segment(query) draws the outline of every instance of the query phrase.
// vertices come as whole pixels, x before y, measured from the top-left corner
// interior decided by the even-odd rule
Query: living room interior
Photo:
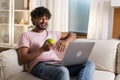
[[[96,77],[92,80],[120,80],[120,0],[82,0],[84,1],[78,0],[1,0],[0,7],[0,59],[0,80],[40,80],[37,78],[35,78],[30,74],[23,72],[21,74],[22,68],[22,67],[17,64],[17,58],[15,50],[13,50],[15,47],[19,38],[20,34],[24,32],[32,29],[31,24],[30,13],[33,8],[40,6],[44,6],[48,8],[51,12],[52,13],[52,17],[50,21],[49,20],[49,25],[48,30],[53,30],[66,32],[69,31],[75,32],[77,34],[77,38],[76,42],[82,41],[83,42],[88,42],[95,41],[96,43],[95,47],[92,52],[92,54],[89,59],[90,60],[94,61],[96,65],[95,75],[93,76]],[[17,67],[15,69],[16,71],[11,72],[13,67]],[[75,26],[80,26],[78,25],[82,26],[75,29]],[[87,13],[83,14],[85,10]],[[79,15],[79,14],[81,15],[76,17],[76,15]],[[15,75],[16,74],[15,78],[13,75]],[[83,9],[80,8],[83,7]]]
[[[120,35],[120,30],[119,32],[120,26],[119,22],[120,18],[120,10],[118,2],[117,4],[113,2],[117,2],[118,1],[106,0],[102,3],[95,2],[94,0],[87,0],[81,1],[77,0],[73,0],[57,1],[53,1],[37,0],[33,1],[27,0],[20,0],[18,3],[16,0],[14,4],[12,1],[13,0],[9,0],[9,2],[6,2],[6,0],[1,0],[1,10],[0,15],[1,13],[0,19],[1,31],[0,40],[0,51],[7,50],[5,49],[13,48],[16,44],[18,40],[21,33],[29,30],[28,26],[30,26],[31,25],[30,14],[29,14],[31,10],[35,7],[39,6],[39,5],[48,7],[52,13],[52,17],[49,23],[48,31],[49,30],[68,31],[70,31],[75,32],[78,36],[78,38],[98,39],[110,39],[114,38],[119,39]],[[3,5],[5,4],[9,5],[7,6]],[[10,5],[15,5],[11,7]],[[75,6],[75,5],[79,5],[80,6]],[[83,7],[83,9],[81,8],[79,7]],[[73,2],[74,4],[74,5],[72,4]],[[82,5],[83,3],[84,5],[84,6]],[[10,10],[10,11],[7,10],[11,9]],[[57,27],[57,28],[55,27],[56,25]],[[55,7],[54,9],[52,8]],[[100,13],[102,14],[97,14]],[[76,17],[77,14],[77,19]]]

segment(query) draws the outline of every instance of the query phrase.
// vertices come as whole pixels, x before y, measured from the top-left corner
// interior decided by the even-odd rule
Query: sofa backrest
[[[116,56],[117,46],[120,41],[118,40],[113,39],[109,40],[90,40],[82,39],[84,40],[79,39],[75,41],[85,41],[89,42],[90,41],[94,41],[95,43],[94,47],[91,53],[92,53],[89,58],[89,60],[93,61],[95,63],[97,71],[98,70],[102,70],[111,72],[115,72],[116,70]]]
[[[7,50],[0,53],[0,66],[1,64],[0,69],[0,76],[1,80],[8,80],[9,77],[19,72],[23,71],[23,66],[19,66],[18,63],[17,54],[15,50],[16,49],[9,49],[11,50]]]

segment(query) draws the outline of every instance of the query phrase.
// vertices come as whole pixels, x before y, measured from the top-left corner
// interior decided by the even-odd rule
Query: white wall
[[[111,0],[111,6],[114,7],[120,7],[120,0]]]

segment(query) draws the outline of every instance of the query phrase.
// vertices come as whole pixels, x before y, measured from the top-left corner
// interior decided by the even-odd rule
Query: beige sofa
[[[109,40],[91,40],[81,39],[77,39],[76,42],[81,42],[88,41],[86,42],[94,41],[95,43],[95,45],[92,51],[92,53],[89,58],[89,60],[95,61],[94,62],[96,65],[96,70],[94,71],[93,80],[120,80],[120,41],[118,40],[113,39]],[[7,50],[0,53],[0,80],[42,80],[40,79],[39,79],[33,76],[29,73],[27,72],[23,72],[23,67],[18,65],[18,62],[16,52],[14,49],[9,49],[11,50]],[[71,80],[73,80],[72,78]]]

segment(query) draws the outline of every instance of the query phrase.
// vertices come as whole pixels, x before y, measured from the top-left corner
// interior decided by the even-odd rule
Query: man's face
[[[43,30],[45,30],[47,28],[48,24],[48,18],[45,16],[41,17],[39,17],[35,18],[35,25],[38,29]]]

